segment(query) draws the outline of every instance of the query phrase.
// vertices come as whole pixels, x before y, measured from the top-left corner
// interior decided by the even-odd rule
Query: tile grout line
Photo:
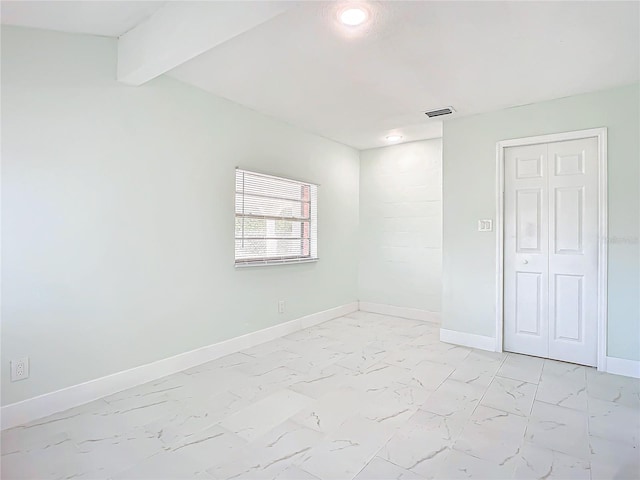
[[[471,413],[465,422],[459,433],[454,440],[452,440],[451,446],[448,448],[449,452],[453,451],[459,436],[462,435],[469,424],[473,415],[480,404],[482,400],[486,394],[490,386],[493,382],[498,372],[510,354],[506,354],[501,361],[500,364],[496,370],[496,372],[492,377],[491,382],[485,387],[482,395],[473,409]],[[457,366],[441,383],[438,388],[456,372]],[[474,351],[478,350],[474,348],[471,348],[469,354],[469,355]],[[456,381],[454,378],[452,381]],[[467,356],[463,361],[469,356]]]
[[[469,419],[472,417],[478,407],[481,403],[490,387],[493,383],[499,371],[502,367],[509,355],[509,353],[507,353],[501,361],[500,364],[496,370],[496,373],[493,374],[491,380],[487,386],[484,390],[483,394],[471,413]],[[465,427],[466,429],[466,424]]]

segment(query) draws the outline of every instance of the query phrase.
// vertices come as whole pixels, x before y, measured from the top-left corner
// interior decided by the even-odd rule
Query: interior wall
[[[357,250],[359,155],[356,150],[291,127],[165,76],[137,88],[116,83],[116,39],[2,26],[2,371],[2,406],[147,363],[357,300]],[[234,179],[236,166],[319,183],[319,263],[234,269]],[[31,378],[13,384],[9,380],[9,360],[25,356],[31,359]],[[281,299],[286,301],[286,312],[278,315],[277,304]]]
[[[443,167],[443,301],[442,326],[447,329],[491,337],[495,336],[496,294],[496,232],[477,232],[477,220],[496,217],[496,142],[501,140],[600,127],[608,127],[608,226],[609,230],[608,247],[608,355],[625,359],[640,360],[640,124],[640,84],[618,88],[446,121],[444,125]]]
[[[368,150],[361,152],[360,173],[360,260],[358,278],[359,300],[368,302],[440,312],[442,243],[442,139],[427,140]]]

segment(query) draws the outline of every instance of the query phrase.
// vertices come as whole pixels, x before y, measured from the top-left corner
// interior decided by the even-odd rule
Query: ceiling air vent
[[[451,107],[445,107],[443,108],[442,108],[425,112],[426,115],[430,118],[450,114],[456,111]]]

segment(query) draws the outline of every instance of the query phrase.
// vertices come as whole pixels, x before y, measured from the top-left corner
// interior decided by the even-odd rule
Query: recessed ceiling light
[[[396,142],[402,140],[403,137],[400,135],[390,135],[386,137],[386,140],[390,142]]]
[[[344,10],[340,13],[339,18],[342,23],[349,26],[357,26],[365,22],[368,16],[367,12],[363,9],[358,7],[353,7]]]

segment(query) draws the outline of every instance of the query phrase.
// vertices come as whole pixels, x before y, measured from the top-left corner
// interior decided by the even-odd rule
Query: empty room
[[[82,1],[2,0],[0,35],[1,234],[0,477],[4,480],[92,479],[325,480],[537,479],[640,480],[640,2],[636,1]]]

